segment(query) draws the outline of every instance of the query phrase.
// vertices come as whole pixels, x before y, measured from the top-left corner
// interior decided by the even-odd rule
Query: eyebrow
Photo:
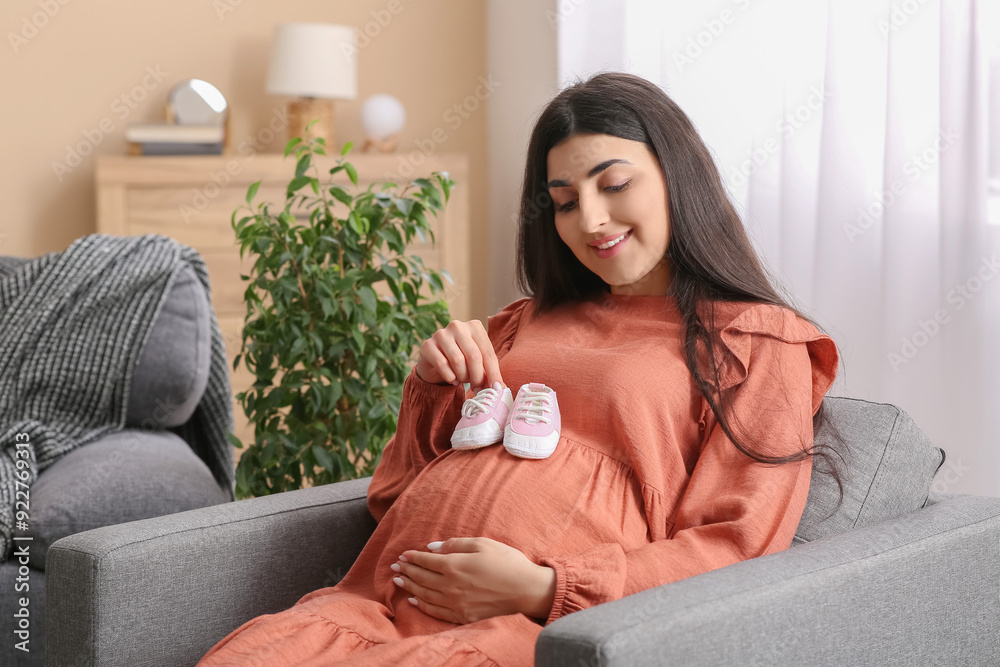
[[[603,162],[591,168],[587,175],[588,178],[592,177],[604,171],[612,165],[618,163],[620,163],[632,165],[633,163],[625,159],[615,158]],[[548,182],[545,186],[546,188],[561,187],[565,187],[571,185],[568,181],[559,179]]]

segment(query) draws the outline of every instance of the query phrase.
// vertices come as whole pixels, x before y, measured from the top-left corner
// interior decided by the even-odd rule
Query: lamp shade
[[[275,27],[267,85],[268,94],[334,99],[355,99],[357,95],[357,68],[355,60],[348,55],[355,49],[354,43],[355,31],[354,27],[319,23],[283,23]]]

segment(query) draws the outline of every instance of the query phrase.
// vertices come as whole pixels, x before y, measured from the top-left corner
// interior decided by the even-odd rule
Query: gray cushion
[[[824,460],[816,456],[807,503],[792,544],[799,544],[852,529],[874,524],[921,508],[926,503],[933,478],[945,459],[945,452],[931,443],[906,412],[894,405],[844,397],[824,397],[828,419],[815,435],[815,443],[832,445],[844,459],[834,456],[840,469],[844,492],[843,504],[834,512],[838,497],[838,487],[832,477],[826,473]]]
[[[146,430],[180,426],[189,420],[201,399],[207,385],[210,368],[211,340],[210,305],[204,287],[191,267],[185,265],[176,278],[146,341],[134,372],[126,419],[126,426],[140,427]]]
[[[42,570],[49,546],[62,537],[91,529],[223,503],[229,500],[205,464],[178,435],[164,431],[144,431],[128,429],[104,437],[72,450],[41,473],[31,489],[32,566]]]
[[[191,266],[184,266],[175,279],[147,339],[134,372],[125,425],[149,430],[181,426],[192,416],[206,388],[210,369],[211,339],[210,304],[204,288]],[[0,274],[10,274],[31,258],[0,255]]]

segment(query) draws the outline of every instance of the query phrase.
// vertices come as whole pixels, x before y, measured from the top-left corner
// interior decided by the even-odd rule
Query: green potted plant
[[[444,299],[430,300],[420,293],[425,280],[433,293],[443,292],[442,275],[453,285],[449,272],[428,269],[419,256],[405,254],[412,236],[435,239],[425,214],[442,212],[454,183],[445,171],[414,180],[402,187],[386,181],[374,192],[375,182],[364,191],[353,195],[333,182],[333,175],[343,171],[357,189],[358,177],[354,166],[344,159],[353,146],[347,142],[323,183],[314,156],[327,154],[322,138],[305,142],[296,136],[285,145],[285,158],[294,150],[297,164],[280,209],[268,202],[252,205],[261,181],[251,184],[245,202],[231,216],[240,252],[257,255],[244,293],[247,307],[241,349],[234,362],[234,371],[242,361],[255,378],[253,386],[236,397],[254,428],[254,439],[241,454],[236,473],[239,499],[370,475],[396,428],[404,381],[415,362],[420,344],[451,319]],[[374,287],[381,282],[390,294],[380,298]],[[245,446],[234,434],[229,437],[236,448]],[[336,211],[339,202],[346,210]]]

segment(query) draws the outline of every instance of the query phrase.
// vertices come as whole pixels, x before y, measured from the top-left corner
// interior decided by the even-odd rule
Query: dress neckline
[[[630,294],[620,295],[607,292],[602,294],[595,299],[595,304],[608,311],[619,310],[631,313],[670,313],[679,317],[676,300],[672,295],[634,295]]]

